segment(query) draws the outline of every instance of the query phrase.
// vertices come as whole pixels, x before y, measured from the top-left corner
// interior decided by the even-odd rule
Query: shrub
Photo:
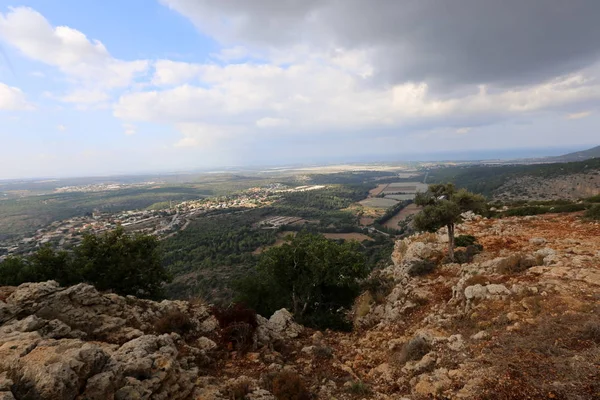
[[[231,400],[246,400],[247,396],[251,391],[252,387],[251,382],[247,379],[240,379],[227,388],[227,397]]]
[[[419,360],[431,350],[431,346],[429,344],[424,338],[418,336],[411,339],[404,345],[398,357],[398,361],[403,364],[409,361],[414,361]]]
[[[590,197],[583,199],[587,202],[592,203],[600,203],[600,194],[595,196]]]
[[[474,244],[478,241],[477,240],[474,235],[460,235],[455,238],[455,245],[458,247],[466,247]]]
[[[370,387],[363,382],[361,381],[353,381],[348,388],[348,392],[353,394],[356,395],[367,395],[371,393],[371,391]]]
[[[497,272],[504,274],[508,274],[521,272],[527,269],[540,264],[540,259],[532,256],[525,256],[520,253],[515,253],[501,260],[497,267]]]
[[[585,218],[589,220],[600,220],[600,204],[596,204],[591,207],[585,212],[584,217]]]
[[[187,333],[193,329],[193,325],[188,315],[184,313],[179,310],[170,311],[162,317],[155,322],[155,327],[156,331],[160,334],[165,334],[173,332],[183,335]]]
[[[455,253],[455,262],[460,264],[469,263],[473,261],[475,255],[480,254],[482,247],[481,245],[469,245],[463,250],[457,250]]]
[[[325,359],[331,359],[333,356],[333,352],[332,348],[327,346],[321,345],[315,347],[314,351],[314,355],[318,358]]]
[[[377,271],[372,274],[369,278],[362,283],[362,287],[363,291],[368,291],[372,296],[374,301],[379,304],[383,302],[385,299],[391,292],[395,286],[393,280],[388,277],[383,275]]]
[[[279,400],[310,400],[310,394],[298,374],[290,371],[283,371],[275,376],[272,382],[272,394]]]
[[[408,268],[407,273],[411,276],[422,276],[428,274],[432,272],[437,268],[437,264],[432,261],[428,260],[417,260],[412,262]]]
[[[247,351],[252,346],[254,333],[258,325],[256,312],[238,303],[226,308],[213,308],[213,313],[218,322],[221,329],[221,343],[228,348],[243,352]]]
[[[587,321],[580,331],[582,339],[591,341],[597,344],[600,344],[600,323],[597,321]]]

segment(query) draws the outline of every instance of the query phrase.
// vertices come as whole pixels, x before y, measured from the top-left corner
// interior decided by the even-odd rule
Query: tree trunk
[[[448,232],[449,243],[448,248],[448,255],[451,262],[454,262],[454,231],[455,227],[454,224],[450,224],[447,226]]]

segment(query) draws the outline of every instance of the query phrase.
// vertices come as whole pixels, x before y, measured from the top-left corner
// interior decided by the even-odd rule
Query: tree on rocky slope
[[[455,224],[462,222],[462,214],[467,211],[482,212],[485,210],[485,198],[480,195],[472,193],[464,189],[457,190],[453,184],[440,184],[430,185],[427,192],[417,194],[414,202],[418,205],[424,207],[420,213],[416,215],[413,221],[414,225],[418,230],[434,232],[440,228],[445,226],[447,228],[449,241],[448,253],[450,261],[454,261],[454,248]]]
[[[301,233],[280,247],[273,247],[262,254],[255,274],[239,283],[240,300],[264,315],[269,315],[281,308],[286,308],[292,311],[296,319],[304,324],[322,328],[340,328],[344,324],[338,310],[349,307],[360,292],[358,280],[366,277],[369,272],[365,258],[361,251],[357,242],[348,242],[339,244],[320,235]]]

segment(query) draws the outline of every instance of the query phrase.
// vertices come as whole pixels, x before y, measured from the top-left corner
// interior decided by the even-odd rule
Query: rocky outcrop
[[[213,335],[215,326],[206,306],[166,301],[160,303],[134,298],[100,293],[91,286],[83,284],[63,289],[55,282],[24,284],[14,290],[0,305],[4,322],[0,328],[0,371],[5,398],[44,399],[100,399],[161,398],[188,399],[195,389],[199,367],[211,364],[211,346],[195,347],[190,345],[177,333],[160,334],[156,329],[157,322],[166,315],[175,311],[185,312],[190,318],[190,329],[185,334],[201,342],[212,341],[202,335]]]

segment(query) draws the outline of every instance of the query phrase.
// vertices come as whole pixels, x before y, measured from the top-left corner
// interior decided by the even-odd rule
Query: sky
[[[155,172],[236,166],[386,159],[418,159],[420,154],[507,152],[516,149],[582,149],[600,144],[600,23],[600,2],[596,0],[396,0],[124,0],[0,0],[0,179]]]

